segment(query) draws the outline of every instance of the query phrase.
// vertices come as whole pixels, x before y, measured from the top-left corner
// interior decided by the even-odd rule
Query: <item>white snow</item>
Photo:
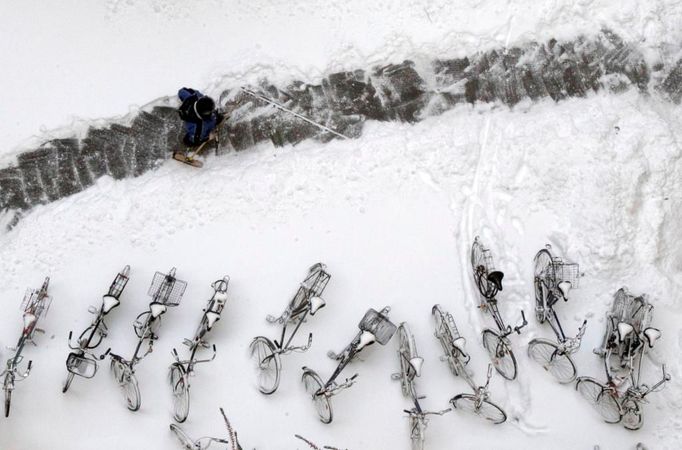
[[[34,363],[30,377],[16,385],[9,419],[0,418],[0,449],[180,449],[169,431],[171,400],[166,378],[173,346],[183,353],[182,339],[191,336],[212,293],[210,283],[230,274],[229,301],[208,339],[217,346],[217,360],[200,366],[192,381],[190,417],[182,426],[191,436],[226,435],[218,407],[224,407],[246,450],[304,448],[295,433],[319,443],[352,449],[409,449],[407,418],[401,410],[411,407],[389,375],[399,369],[395,343],[371,346],[341,377],[360,374],[356,384],[333,399],[336,420],[329,426],[319,423],[299,381],[303,364],[326,378],[336,367],[325,352],[341,350],[353,337],[364,311],[389,305],[394,322],[408,321],[425,364],[418,385],[425,409],[442,410],[453,395],[470,390],[464,379],[455,379],[438,359],[440,348],[432,333],[431,308],[436,302],[452,313],[467,343],[476,382],[484,382],[488,360],[480,342],[480,331],[492,323],[479,311],[470,271],[469,248],[478,233],[491,248],[506,281],[499,308],[512,325],[525,309],[530,325],[512,340],[519,364],[519,378],[511,383],[494,374],[491,386],[493,399],[507,411],[509,423],[494,427],[457,411],[429,421],[427,448],[440,449],[629,448],[642,441],[653,449],[678,447],[682,432],[681,306],[682,246],[678,245],[682,211],[682,117],[679,107],[631,91],[622,95],[596,94],[587,98],[504,107],[461,107],[418,124],[368,123],[361,139],[274,149],[268,144],[246,152],[208,159],[202,171],[171,162],[138,178],[120,181],[104,178],[83,193],[32,210],[11,232],[0,235],[1,344],[13,346],[21,330],[20,301],[26,286],[36,287],[49,275],[53,307],[39,326],[47,331],[24,355]],[[11,147],[43,126],[73,131],[68,116],[95,117],[125,113],[127,105],[166,95],[181,85],[206,86],[228,73],[236,79],[298,71],[310,77],[336,66],[357,67],[373,60],[399,59],[415,50],[467,52],[489,45],[594,30],[605,24],[670,57],[673,43],[680,43],[680,3],[590,2],[506,5],[486,0],[478,2],[309,2],[296,8],[262,2],[203,2],[193,10],[183,2],[107,2],[106,8],[74,1],[46,9],[40,2],[0,5],[3,38],[0,53],[17,71],[0,71],[9,107],[24,93],[41,107],[28,112],[3,107],[0,118],[9,128],[6,143]],[[562,256],[580,263],[585,275],[569,302],[556,306],[567,333],[573,334],[586,316],[590,322],[576,361],[580,374],[604,377],[600,360],[590,351],[601,342],[605,313],[616,290],[626,284],[634,293],[649,292],[655,307],[653,325],[664,331],[651,360],[665,363],[674,380],[644,406],[644,429],[634,432],[603,423],[571,386],[560,386],[524,355],[530,338],[552,334],[533,320],[531,263],[535,252],[548,242]],[[177,267],[177,277],[189,281],[182,304],[164,314],[155,350],[136,367],[143,403],[139,413],[128,412],[104,362],[94,380],[76,379],[67,394],[61,394],[69,330],[78,333],[89,324],[88,304],[97,305],[117,272],[128,263],[132,270],[120,304],[108,317],[109,335],[101,347],[130,358],[136,341],[131,322],[148,307],[146,292],[154,272]],[[327,304],[302,329],[295,343],[303,344],[310,331],[314,342],[309,352],[284,356],[281,389],[269,398],[258,394],[246,348],[256,335],[278,338],[279,328],[265,322],[266,314],[280,314],[311,263],[326,262],[332,278],[323,297]],[[180,60],[203,36],[215,46],[202,48],[195,67]],[[656,380],[660,370],[650,363],[645,379]]]

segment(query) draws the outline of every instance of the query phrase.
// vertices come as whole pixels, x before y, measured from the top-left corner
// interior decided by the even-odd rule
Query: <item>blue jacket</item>
[[[199,98],[204,97],[202,93],[193,89],[183,87],[178,92],[178,96],[182,103],[180,110],[180,115],[184,122],[186,132],[182,142],[189,146],[196,146],[208,140],[210,133],[214,130],[217,125],[218,119],[216,112],[212,113],[208,120],[197,115],[193,107],[196,102]]]

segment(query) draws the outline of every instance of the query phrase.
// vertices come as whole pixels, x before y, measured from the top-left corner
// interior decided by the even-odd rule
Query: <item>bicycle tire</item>
[[[441,344],[442,347],[451,372],[456,376],[460,376],[460,369],[463,369],[463,364],[459,358],[460,352],[456,349],[452,343],[455,336],[454,330],[451,329],[445,317],[445,314],[439,305],[437,304],[432,307],[432,316],[434,317],[435,327],[435,335]]]
[[[643,420],[641,410],[638,402],[632,399],[627,399],[623,404],[623,412],[622,416],[621,421],[624,427],[629,430],[637,430],[641,428],[643,424]]]
[[[180,427],[174,424],[170,424],[170,429],[186,450],[198,450],[199,448]]]
[[[188,384],[184,367],[178,363],[171,364],[169,375],[169,379],[173,396],[173,408],[174,418],[177,422],[182,423],[187,419],[189,413],[190,399],[189,384]]]
[[[507,417],[505,412],[497,405],[487,400],[481,400],[479,405],[476,395],[470,394],[459,394],[451,399],[450,401],[454,408],[467,411],[485,419],[495,424],[500,424],[506,421]]]
[[[304,368],[304,372],[302,376],[302,380],[306,392],[311,398],[315,407],[318,417],[323,423],[328,424],[333,420],[333,413],[330,400],[325,394],[317,395],[317,393],[324,385],[324,384],[318,375],[310,369]]]
[[[95,324],[92,324],[84,330],[81,334],[78,339],[79,347],[86,349],[93,349],[99,346],[103,338],[102,334],[97,331],[95,331],[89,343],[88,341],[85,346],[82,344],[84,337],[86,337],[93,328]],[[95,342],[93,345],[93,340]]]
[[[73,373],[69,372],[68,373],[62,388],[62,393],[66,393],[68,390],[75,376]]]
[[[114,375],[114,378],[122,391],[125,399],[127,408],[132,411],[135,411],[139,410],[141,403],[141,399],[138,384],[135,376],[130,371],[126,365],[117,359],[112,359],[111,364],[111,368]]]
[[[552,286],[556,284],[554,269],[552,264],[553,258],[548,249],[541,249],[534,258],[534,286],[536,306],[535,304],[536,318],[539,323],[544,323],[547,317],[545,291],[543,287],[544,282],[549,279]],[[547,286],[547,291],[549,290],[549,286]]]
[[[11,401],[11,397],[12,391],[10,390],[5,390],[5,417],[9,417],[10,411]]]
[[[273,393],[277,390],[280,381],[281,363],[279,354],[275,353],[275,345],[267,338],[262,336],[258,336],[251,342],[250,347],[251,356],[256,364],[256,368],[258,375],[258,383],[259,391],[265,395],[269,395]]]
[[[566,353],[560,353],[557,345],[554,343],[545,339],[538,338],[530,341],[528,347],[528,356],[543,367],[548,372],[560,383],[565,384],[573,382],[576,378],[577,372],[575,365],[571,357]]]
[[[487,278],[488,273],[485,264],[485,259],[482,244],[475,238],[471,251],[471,261],[474,279],[474,280],[481,295],[487,299],[493,298],[494,289],[490,289],[490,282]],[[479,270],[479,267],[483,267],[483,270]]]
[[[514,380],[517,376],[518,369],[516,359],[509,345],[498,335],[494,331],[486,328],[483,332],[483,344],[487,351],[493,365],[498,373],[508,380]]]
[[[417,356],[413,337],[410,332],[409,327],[406,322],[402,322],[398,328],[399,346],[399,355],[401,371],[401,382],[402,392],[405,397],[411,395],[414,391],[414,374],[409,362],[413,358]]]
[[[603,384],[590,377],[578,377],[576,384],[576,390],[580,393],[582,397],[591,402],[604,421],[608,423],[617,423],[621,421],[622,415],[621,409],[619,403],[610,393]]]
[[[425,431],[426,425],[424,422],[424,420],[417,417],[410,415],[410,428],[411,450],[424,450],[425,446]]]

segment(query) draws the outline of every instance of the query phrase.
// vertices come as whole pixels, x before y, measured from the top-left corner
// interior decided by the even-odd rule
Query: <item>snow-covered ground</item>
[[[18,306],[25,288],[51,276],[52,310],[41,325],[48,332],[24,355],[35,362],[31,376],[16,386],[10,418],[0,420],[0,449],[179,449],[169,430],[171,401],[166,376],[172,350],[194,331],[214,279],[230,274],[229,304],[209,339],[219,347],[216,361],[199,367],[193,380],[191,413],[184,427],[191,435],[225,435],[217,407],[224,406],[246,449],[304,449],[294,432],[320,443],[351,449],[409,449],[407,420],[402,410],[410,406],[389,375],[398,368],[395,342],[369,349],[345,374],[360,373],[357,384],[334,399],[335,419],[331,425],[320,424],[300,384],[301,366],[308,365],[327,377],[335,366],[324,354],[348,344],[365,309],[390,305],[395,323],[408,320],[426,365],[418,384],[426,409],[445,409],[449,398],[469,388],[438,360],[440,348],[432,333],[431,306],[437,302],[451,312],[468,343],[477,380],[482,382],[488,360],[478,338],[489,321],[478,310],[467,257],[472,240],[480,233],[506,274],[500,309],[510,323],[525,309],[531,323],[520,336],[512,337],[520,368],[519,380],[510,382],[494,375],[491,396],[507,411],[509,422],[495,427],[457,412],[432,419],[427,430],[427,448],[579,448],[624,449],[644,441],[651,449],[678,448],[682,432],[681,301],[682,249],[678,241],[682,224],[681,108],[631,91],[619,96],[602,93],[581,99],[503,107],[460,107],[417,124],[368,123],[361,139],[323,144],[308,142],[275,150],[268,144],[247,152],[209,159],[201,172],[169,161],[158,170],[122,182],[104,178],[85,192],[32,210],[11,232],[0,235],[1,305],[0,344],[13,345],[21,330]],[[18,69],[0,73],[11,106],[23,92],[38,106],[29,114],[16,106],[0,111],[8,130],[7,151],[38,130],[38,126],[71,128],[69,115],[91,118],[125,113],[127,106],[171,93],[180,85],[209,86],[223,75],[252,77],[282,65],[309,75],[376,57],[398,60],[414,50],[457,52],[536,36],[551,37],[610,26],[643,44],[661,59],[671,58],[681,37],[679,3],[593,2],[503,5],[498,2],[309,3],[294,8],[255,2],[235,3],[203,2],[194,11],[180,2],[108,2],[106,8],[73,1],[46,10],[39,2],[0,6],[4,36],[0,55]],[[528,340],[552,333],[532,319],[531,263],[534,253],[548,242],[563,256],[580,263],[585,276],[570,302],[556,307],[569,334],[587,317],[588,329],[576,361],[581,375],[603,376],[599,360],[590,350],[600,342],[613,293],[625,284],[635,293],[648,292],[656,308],[654,322],[664,335],[651,360],[665,362],[674,380],[644,408],[644,429],[634,432],[603,423],[571,386],[560,386],[524,355]],[[131,281],[108,321],[110,334],[102,347],[130,357],[135,343],[131,322],[147,306],[146,290],[154,272],[177,267],[178,277],[189,282],[183,303],[165,315],[155,350],[136,367],[143,401],[139,413],[128,412],[104,362],[93,381],[76,380],[67,394],[61,394],[68,330],[79,332],[89,324],[88,304],[97,304],[114,276],[126,264],[131,264]],[[333,277],[325,294],[328,306],[305,325],[299,339],[314,332],[313,347],[306,353],[285,356],[281,389],[270,398],[258,394],[246,348],[255,335],[277,336],[279,330],[263,319],[282,310],[311,263],[325,261]],[[195,66],[179,60],[203,38],[216,46],[201,48]],[[659,370],[649,360],[648,379],[656,379]]]

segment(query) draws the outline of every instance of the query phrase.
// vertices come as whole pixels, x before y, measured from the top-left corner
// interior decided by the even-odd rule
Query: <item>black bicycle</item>
[[[419,396],[416,391],[416,386],[415,379],[421,375],[421,370],[424,360],[418,355],[416,345],[407,323],[403,321],[398,328],[399,347],[398,352],[400,367],[400,372],[392,374],[392,379],[401,381],[401,386],[403,395],[410,398],[414,406],[410,409],[405,409],[404,412],[408,414],[409,419],[411,446],[412,450],[423,450],[425,441],[425,432],[428,422],[427,415],[442,415],[450,411],[450,408],[439,411],[427,411],[423,410],[419,402],[425,396]]]
[[[36,332],[43,333],[45,331],[37,327],[39,320],[46,315],[51,304],[51,297],[47,294],[50,278],[46,277],[40,289],[36,290],[32,289],[28,289],[21,304],[21,308],[23,312],[23,325],[22,332],[16,347],[8,347],[9,350],[14,352],[12,356],[6,361],[6,367],[4,371],[0,373],[0,376],[4,376],[3,387],[5,398],[5,417],[9,417],[11,403],[12,393],[15,388],[15,381],[21,381],[29,376],[32,366],[30,359],[25,370],[20,370],[19,366],[23,360],[22,351],[27,343],[31,343],[35,345],[34,337]]]
[[[530,358],[539,364],[555,378],[560,383],[571,383],[576,379],[577,369],[571,355],[579,350],[586,327],[588,321],[584,320],[575,337],[567,337],[553,306],[561,299],[568,302],[570,289],[578,287],[580,274],[578,264],[565,262],[561,258],[553,256],[551,252],[551,246],[548,245],[537,253],[534,259],[534,288],[536,304],[535,308],[537,320],[541,323],[547,322],[555,333],[557,342],[542,338],[537,338],[530,340],[528,348],[528,354]]]
[[[498,329],[485,328],[482,333],[483,344],[488,353],[495,368],[503,377],[509,380],[514,380],[517,375],[517,362],[512,350],[508,336],[515,332],[520,335],[521,329],[527,325],[524,310],[521,311],[522,324],[513,328],[505,324],[499,312],[496,295],[503,289],[502,284],[504,273],[495,269],[491,252],[480,242],[479,237],[476,237],[472,246],[471,258],[474,280],[483,299],[479,307],[490,312]]]
[[[127,360],[119,355],[110,352],[112,376],[122,390],[128,409],[136,412],[141,406],[141,398],[137,380],[134,373],[135,365],[147,355],[153,351],[153,343],[158,337],[158,333],[161,323],[161,315],[165,313],[168,307],[178,306],[186,288],[186,282],[179,280],[175,277],[176,269],[172,268],[167,275],[156,271],[147,294],[153,297],[148,310],[138,315],[133,325],[134,331],[139,339],[131,359]],[[142,348],[144,342],[148,343],[145,354],[141,354]]]
[[[317,263],[309,268],[308,273],[282,315],[278,317],[268,316],[266,320],[270,323],[282,324],[280,339],[275,341],[263,336],[258,336],[253,339],[250,345],[251,356],[255,363],[258,379],[258,384],[260,392],[267,395],[274,393],[279,385],[281,370],[281,356],[295,351],[306,352],[312,343],[312,333],[309,334],[307,344],[300,346],[292,346],[291,342],[308,315],[313,316],[321,308],[325,306],[325,302],[321,296],[331,277],[323,263]],[[294,327],[287,339],[286,335],[288,326]]]
[[[120,304],[120,296],[128,281],[130,268],[127,264],[122,271],[117,274],[108,291],[102,298],[102,303],[99,309],[93,306],[89,307],[88,311],[96,316],[91,325],[80,334],[76,345],[72,345],[71,340],[73,332],[69,332],[68,344],[71,349],[66,361],[66,366],[68,373],[61,392],[66,393],[75,377],[79,376],[88,379],[94,377],[98,368],[98,361],[103,360],[108,354],[110,349],[100,356],[95,355],[93,350],[99,346],[108,333],[108,328],[104,320],[105,316],[112,310]]]
[[[474,384],[473,375],[467,367],[470,357],[465,348],[466,341],[460,334],[451,314],[443,310],[440,305],[434,305],[432,311],[435,327],[434,334],[441,344],[444,354],[440,359],[447,362],[453,375],[463,377],[472,390],[473,394],[462,393],[453,397],[450,402],[455,409],[466,411],[493,423],[498,424],[505,422],[507,418],[506,413],[497,405],[491,401],[488,388],[492,374],[492,366],[488,365],[487,379],[485,384],[481,386]]]
[[[169,379],[173,395],[174,413],[175,421],[184,422],[188,416],[190,403],[190,377],[194,376],[194,369],[197,364],[212,361],[216,355],[216,346],[212,346],[213,352],[211,358],[197,359],[197,353],[199,349],[206,349],[210,347],[204,338],[220,318],[227,301],[227,292],[229,281],[229,275],[212,283],[211,286],[214,291],[206,306],[203,310],[203,314],[193,339],[184,339],[183,344],[189,348],[189,357],[186,361],[180,359],[177,350],[173,349],[173,355],[176,361],[170,366]]]
[[[333,420],[333,412],[331,402],[333,396],[353,385],[358,375],[357,373],[340,384],[337,384],[336,379],[347,365],[354,360],[358,353],[371,344],[378,342],[382,345],[387,344],[395,333],[397,328],[388,318],[390,307],[385,307],[379,312],[373,309],[368,310],[358,325],[360,330],[348,346],[340,353],[329,352],[327,356],[340,362],[327,382],[323,382],[320,376],[313,370],[307,367],[303,367],[302,381],[306,392],[314,403],[318,415],[321,421],[327,424]]]

